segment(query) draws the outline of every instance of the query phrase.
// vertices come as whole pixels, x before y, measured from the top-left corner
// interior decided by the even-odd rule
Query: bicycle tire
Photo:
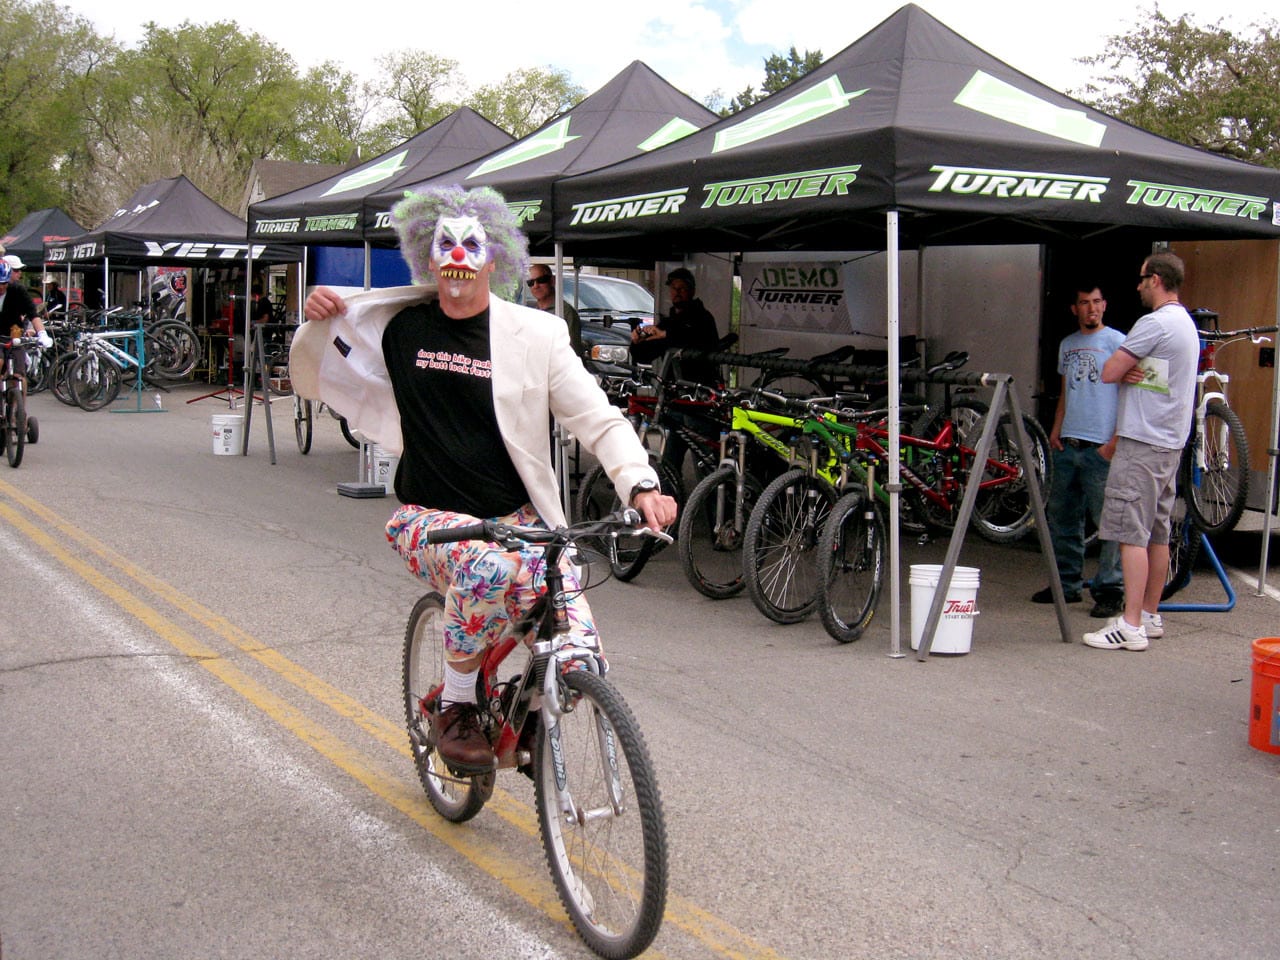
[[[345,440],[354,448],[359,449],[361,445],[360,440],[356,438],[350,428],[346,418],[339,416],[338,419],[341,432]]]
[[[725,599],[738,595],[746,587],[742,559],[746,527],[753,508],[763,490],[759,481],[749,472],[742,477],[742,504],[738,504],[738,469],[727,464],[705,477],[692,491],[682,509],[677,546],[682,568],[689,582],[699,593],[711,599]]]
[[[183,321],[175,319],[159,320],[149,327],[147,333],[148,338],[160,346],[160,352],[155,361],[157,373],[166,379],[179,380],[186,378],[195,368],[201,354],[199,339],[192,328]],[[148,357],[148,367],[152,359]]]
[[[862,490],[854,490],[841,497],[834,505],[824,527],[818,550],[824,574],[819,579],[818,606],[821,622],[831,637],[843,644],[858,640],[874,617],[882,585],[886,563],[887,541],[886,525],[879,505]]]
[[[1161,595],[1161,600],[1167,600],[1190,584],[1192,573],[1200,552],[1202,540],[1201,532],[1188,510],[1182,517],[1173,521],[1170,540],[1169,565]]]
[[[748,594],[762,614],[777,623],[788,624],[800,622],[812,614],[818,602],[817,542],[827,516],[837,497],[830,485],[799,468],[782,474],[766,487],[751,514],[743,549],[743,569]]]
[[[595,538],[585,537],[578,539],[579,546],[607,560],[613,576],[620,581],[629,582],[640,574],[649,560],[664,544],[656,538],[639,533],[631,535],[619,534]],[[622,501],[603,467],[598,464],[589,470],[584,477],[575,502],[574,521],[596,520],[622,509]],[[661,493],[675,497],[679,484],[670,468],[658,455],[650,453],[649,462],[658,474]]]
[[[28,445],[34,445],[38,443],[39,437],[39,425],[36,417],[28,415],[27,420],[26,441]]]
[[[27,435],[27,419],[24,395],[20,387],[13,379],[6,386],[5,421],[4,425],[5,439],[5,456],[10,467],[16,469],[22,462]]]
[[[1038,482],[1042,505],[1046,502],[1052,467],[1051,451],[1047,435],[1038,421],[1028,415],[1023,415],[1023,424],[1031,448],[1029,457],[1021,450],[1011,415],[1005,413],[997,426],[993,447],[987,459],[1018,467],[1020,473],[1016,482],[979,492],[975,504],[971,525],[983,538],[996,543],[1012,543],[1026,536],[1034,527],[1035,515],[1030,493],[1030,482]]]
[[[1182,488],[1190,516],[1200,530],[1211,537],[1233,530],[1246,507],[1249,484],[1249,450],[1243,426],[1237,414],[1221,401],[1214,399],[1206,404],[1204,432],[1198,435],[1194,424],[1192,440],[1183,456],[1180,469]],[[1196,447],[1202,444],[1205,468],[1196,475]]]
[[[98,410],[114,401],[119,394],[121,379],[121,371],[111,360],[95,353],[88,353],[76,360],[68,372],[68,382],[71,394],[79,407],[90,412]]]
[[[443,632],[444,602],[440,594],[432,592],[422,596],[414,605],[407,624],[403,648],[402,685],[406,722],[411,752],[420,781],[432,806],[441,817],[455,823],[465,822],[478,814],[491,794],[496,773],[491,772],[478,776],[456,776],[449,771],[446,763],[436,750],[430,719],[423,711],[423,703],[432,692],[442,687],[444,680],[445,649]]]
[[[583,670],[574,670],[562,677],[565,696],[572,708],[565,710],[551,729],[544,730],[538,738],[534,769],[535,798],[545,854],[559,897],[579,935],[594,952],[610,960],[623,960],[637,956],[651,944],[662,924],[666,904],[668,867],[667,841],[661,795],[648,750],[636,720],[621,695],[607,680]],[[561,811],[559,780],[574,803],[572,812]]]
[[[294,401],[294,417],[295,435],[300,454],[307,455],[312,447],[314,414],[312,402],[295,396]]]
[[[60,402],[70,406],[77,406],[75,399],[70,390],[68,375],[71,367],[81,355],[74,352],[69,351],[61,354],[54,361],[49,374],[49,389]]]

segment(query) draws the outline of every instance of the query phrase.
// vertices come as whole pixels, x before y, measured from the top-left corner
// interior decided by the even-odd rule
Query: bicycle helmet
[[[10,282],[12,278],[12,269],[8,263],[0,259],[0,284],[6,284]]]

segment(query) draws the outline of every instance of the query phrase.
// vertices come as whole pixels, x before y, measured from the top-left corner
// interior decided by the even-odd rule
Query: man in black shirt
[[[325,400],[372,440],[402,454],[394,486],[402,505],[387,524],[387,535],[410,569],[445,596],[445,683],[436,724],[440,754],[462,772],[485,772],[495,763],[491,747],[476,721],[475,679],[485,647],[498,637],[511,613],[525,609],[541,587],[540,552],[496,553],[481,542],[426,545],[425,530],[497,517],[521,525],[566,523],[547,439],[551,414],[593,452],[652,528],[675,521],[676,503],[656,490],[656,476],[635,433],[574,355],[565,324],[553,316],[490,296],[490,288],[513,290],[527,272],[526,243],[500,194],[488,189],[445,188],[409,196],[391,211],[416,286],[358,294],[345,302],[332,291],[319,287],[304,304],[305,323],[295,336],[290,360],[294,386],[303,396]],[[570,591],[569,615],[575,642],[595,648],[599,639],[581,591]]]

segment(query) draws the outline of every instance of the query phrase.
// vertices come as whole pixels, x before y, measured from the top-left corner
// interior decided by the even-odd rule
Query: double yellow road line
[[[243,631],[223,617],[159,579],[6,482],[0,480],[0,519],[178,651],[378,797],[543,913],[568,924],[540,856],[521,864],[505,849],[478,836],[476,832],[440,819],[431,809],[415,779],[391,773],[204,643],[142,596],[145,592],[247,655],[321,705],[406,757],[406,769],[413,768],[403,726],[377,713]],[[681,896],[671,894],[665,920],[714,955],[739,960],[781,960],[780,956]],[[539,830],[532,811],[497,789],[488,807],[523,833],[536,838]]]

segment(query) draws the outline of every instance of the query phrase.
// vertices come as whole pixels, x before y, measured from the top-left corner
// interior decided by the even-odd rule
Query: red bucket
[[[1259,750],[1274,754],[1280,754],[1280,638],[1260,638],[1252,642],[1252,679],[1248,745]]]

